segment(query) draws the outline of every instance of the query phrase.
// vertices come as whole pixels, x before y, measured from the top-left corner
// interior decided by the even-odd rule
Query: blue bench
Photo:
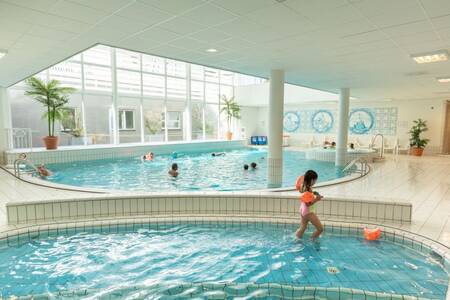
[[[252,136],[251,139],[251,145],[267,145],[267,136]]]

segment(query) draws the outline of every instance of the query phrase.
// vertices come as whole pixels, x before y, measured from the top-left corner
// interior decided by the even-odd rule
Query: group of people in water
[[[331,142],[325,141],[324,144],[323,148],[326,149],[335,149],[336,147],[336,142],[334,142],[334,141],[330,143]],[[348,147],[353,150],[354,148],[355,150],[355,146],[354,143],[349,143]]]
[[[169,175],[173,177],[177,177],[179,175],[178,168],[178,164],[173,162],[168,172]],[[155,156],[153,152],[148,152],[148,153],[142,156],[141,159],[143,161],[153,161]],[[244,171],[248,171],[251,167],[251,170],[256,170],[257,168],[257,163],[253,161],[250,165],[246,164],[244,164],[243,169],[244,167]],[[214,152],[210,154],[212,157],[216,157],[225,156],[225,152]],[[172,158],[175,159],[178,157],[178,154],[175,152],[172,153]]]

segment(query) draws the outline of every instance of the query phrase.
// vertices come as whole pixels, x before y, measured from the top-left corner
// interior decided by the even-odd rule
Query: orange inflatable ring
[[[304,203],[308,203],[312,202],[315,198],[315,195],[311,192],[304,192],[302,196],[300,198]]]
[[[381,235],[381,229],[379,228],[371,229],[365,228],[364,231],[364,236],[366,240],[373,241],[379,239]]]

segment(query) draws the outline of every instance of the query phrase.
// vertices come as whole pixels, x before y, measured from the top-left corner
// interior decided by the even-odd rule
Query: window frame
[[[170,126],[166,129],[171,130],[182,130],[182,123],[181,114],[183,114],[179,111],[167,111],[167,113],[165,114],[167,117],[166,119],[165,116],[162,120],[162,130],[165,130],[166,122],[170,124],[169,121],[176,122],[178,122],[178,126],[176,127],[172,127]],[[172,121],[174,120],[169,120],[169,114],[171,113],[176,113],[178,117],[178,120]],[[164,116],[164,111],[163,114]]]
[[[119,108],[118,109],[118,130],[121,131],[136,131],[136,109],[134,108],[121,107]],[[133,120],[133,127],[131,128],[126,128],[127,122],[126,112],[132,112]],[[125,126],[125,128],[122,127],[123,123]],[[121,120],[121,116],[122,114],[122,118]],[[119,121],[123,120],[122,121],[122,122]]]

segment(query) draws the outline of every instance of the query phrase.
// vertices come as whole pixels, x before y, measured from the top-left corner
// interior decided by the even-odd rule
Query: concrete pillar
[[[282,178],[283,168],[282,163],[283,155],[282,146],[283,124],[284,89],[284,70],[271,70],[270,83],[270,89],[268,119],[268,162],[268,188],[274,188],[281,187],[282,183]]]
[[[12,126],[11,121],[11,111],[6,88],[0,87],[0,164],[5,163],[3,160],[4,157],[3,152],[9,149],[10,135],[11,134],[9,130]]]
[[[341,88],[340,90],[339,105],[339,109],[338,113],[339,119],[337,136],[336,149],[335,166],[343,166],[346,164],[347,148],[348,139],[349,113],[349,103],[350,93],[349,88]]]

